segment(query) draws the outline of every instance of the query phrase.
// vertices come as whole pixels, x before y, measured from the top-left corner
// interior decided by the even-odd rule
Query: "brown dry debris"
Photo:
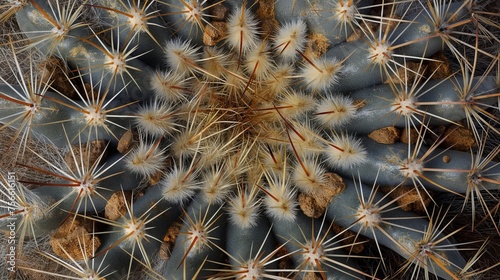
[[[426,77],[430,77],[432,79],[444,79],[448,78],[453,74],[450,61],[442,51],[438,52],[429,58],[437,61],[434,61],[430,60],[427,62],[427,66],[426,70],[424,74]]]
[[[127,206],[126,203],[130,205],[131,199],[131,192],[126,191],[122,192],[123,191],[119,191],[114,193],[108,201],[105,207],[105,211],[104,215],[106,218],[114,221],[121,217],[125,214],[127,210]]]
[[[37,65],[38,71],[40,75],[42,83],[46,84],[50,84],[50,87],[65,95],[67,97],[73,99],[77,97],[77,94],[67,76],[67,72],[66,67],[60,59],[55,57],[49,57]]]
[[[275,255],[275,258],[280,261],[278,261],[278,268],[283,271],[278,272],[278,276],[283,277],[289,277],[289,273],[287,270],[292,268],[295,266],[293,266],[291,258],[288,252],[285,247],[286,246],[280,246]]]
[[[398,68],[397,73],[398,77],[392,76],[388,78],[385,82],[399,83],[404,82],[410,84],[414,82],[417,78],[417,73],[421,74],[424,78],[437,79],[444,79],[449,77],[452,75],[452,71],[449,59],[445,55],[444,53],[440,52],[431,57],[424,62],[406,62],[406,68]]]
[[[422,75],[425,68],[425,67],[420,66],[420,62],[414,62],[408,61],[405,68],[402,67],[397,69],[397,73],[390,76],[385,82],[386,83],[401,84],[399,83],[411,84],[414,82],[417,77],[417,73]]]
[[[412,128],[411,127],[409,133],[410,135],[408,140],[408,129],[406,128],[404,128],[402,132],[400,137],[400,141],[406,144],[410,143],[411,144],[416,144],[418,137],[419,139],[418,133],[419,132]]]
[[[388,127],[387,127],[375,130],[368,135],[369,137],[370,138],[378,143],[385,144],[393,144],[400,139],[401,133],[399,129],[392,126]]]
[[[352,42],[360,39],[364,37],[364,36],[363,32],[353,32],[346,40],[346,42]]]
[[[424,190],[419,187],[418,191],[414,186],[399,186],[392,191],[393,187],[385,187],[381,190],[385,192],[390,192],[390,198],[398,198],[397,203],[403,211],[409,211],[417,213],[425,213],[425,210],[431,201],[431,199]]]
[[[154,185],[158,184],[161,180],[163,176],[164,173],[161,171],[159,171],[152,175],[151,175],[149,179],[148,180],[149,185]]]
[[[161,180],[162,179],[165,172],[172,169],[175,163],[174,164],[174,160],[172,157],[168,157],[165,161],[163,165],[163,169],[159,171],[152,175],[151,176],[148,180],[149,185],[152,186],[158,184]]]
[[[342,177],[334,173],[328,173],[325,175],[326,179],[326,183],[322,185],[319,189],[312,193],[307,194],[303,193],[299,194],[298,200],[300,207],[306,216],[314,218],[318,218],[323,214],[330,203],[332,198],[344,190],[346,186],[343,181]]]
[[[448,147],[453,147],[454,150],[467,151],[476,146],[476,142],[472,131],[469,129],[463,127],[459,127],[454,125],[450,125],[445,131],[444,134],[448,136],[444,139],[443,144]]]
[[[301,279],[306,280],[320,280],[323,278],[319,275],[316,274],[318,273],[313,272],[304,272]]]
[[[327,50],[330,45],[330,41],[323,35],[319,33],[314,33],[310,35],[309,34],[305,54],[306,56],[310,58],[318,58],[322,56]]]
[[[363,236],[357,234],[349,230],[345,231],[345,228],[342,227],[334,223],[333,223],[331,228],[332,230],[335,234],[339,234],[343,232],[341,237],[339,238],[341,239],[343,244],[346,245],[352,245],[352,246],[345,248],[345,250],[355,254],[357,254],[361,253],[364,249],[364,245],[363,243],[369,240],[369,239]],[[359,243],[357,244],[354,243]]]
[[[75,171],[76,173],[77,169],[76,164],[80,164],[82,158],[86,168],[88,168],[95,164],[99,157],[104,153],[102,157],[101,162],[106,158],[106,141],[102,140],[95,140],[91,141],[89,145],[85,144],[80,145],[76,145],[72,147],[73,153],[69,152],[65,155],[64,159],[70,170]]]
[[[217,3],[217,4],[213,6],[210,10],[211,20],[210,24],[206,25],[204,29],[203,37],[203,41],[204,45],[209,46],[214,46],[221,40],[226,36],[227,25],[226,22],[227,15],[229,14],[229,9],[221,3]]]
[[[304,193],[300,193],[298,197],[298,200],[300,207],[306,216],[316,218],[320,217],[324,212],[327,209],[318,205],[314,197],[310,195]]]
[[[175,243],[176,238],[179,233],[182,226],[182,222],[179,220],[175,222],[168,228],[168,229],[166,234],[163,239],[163,242],[160,249],[160,255],[159,255],[161,259],[168,260],[170,256],[170,253]]]
[[[134,142],[135,137],[134,133],[130,130],[127,130],[120,139],[118,143],[117,149],[119,153],[124,154],[130,151],[132,148],[135,141]]]
[[[444,163],[448,163],[452,160],[451,159],[448,155],[444,155],[442,158],[442,162]]]
[[[226,22],[222,22],[214,21],[211,24],[205,27],[203,37],[203,43],[208,46],[214,46],[222,39],[226,36],[226,32],[227,26]]]
[[[76,260],[82,260],[86,257],[88,258],[94,255],[94,253],[101,244],[100,239],[96,236],[91,234],[93,222],[79,217],[74,218],[76,219],[71,218],[67,219],[53,234],[50,239],[50,244],[55,254],[64,259],[70,259],[70,257]]]
[[[214,21],[225,21],[230,11],[230,9],[222,4],[222,0],[220,3],[218,3],[211,8],[210,10],[211,20]]]
[[[352,42],[360,39],[365,37],[366,35],[365,33],[355,29],[352,33],[346,40],[346,42]],[[364,27],[367,31],[370,30],[373,32],[375,32],[378,28],[378,23],[374,23],[369,21],[364,21],[363,24]]]
[[[260,24],[263,38],[268,38],[278,28],[279,24],[275,18],[274,11],[274,0],[259,0],[259,4],[258,8],[256,12],[256,16],[260,19]]]

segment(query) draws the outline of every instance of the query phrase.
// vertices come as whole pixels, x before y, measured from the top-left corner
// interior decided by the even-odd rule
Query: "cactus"
[[[0,76],[0,133],[14,131],[4,150],[12,159],[1,166],[2,174],[0,227],[8,234],[1,247],[9,252],[2,264],[2,278],[51,277],[93,279],[339,279],[425,278],[462,279],[486,276],[500,263],[483,266],[486,251],[494,246],[486,240],[458,241],[461,231],[481,232],[484,223],[493,228],[492,239],[498,238],[498,195],[500,176],[497,148],[487,148],[498,139],[499,73],[498,7],[491,13],[481,1],[275,0],[85,1],[25,0],[2,2],[0,19],[4,25],[17,23],[19,31],[5,34],[2,50],[6,72]],[[449,197],[463,204],[458,218],[451,218],[439,197]],[[41,71],[34,55],[63,61],[57,70]],[[451,140],[458,131],[466,131],[472,144],[464,148]],[[57,150],[57,157],[37,148],[36,143],[45,143]],[[32,253],[37,253],[53,265],[42,267]],[[400,141],[386,141],[375,134],[389,135],[392,131]],[[468,227],[455,221],[471,215]],[[42,174],[37,179],[12,170]],[[390,257],[401,260],[392,268]],[[487,39],[494,50],[482,44]]]

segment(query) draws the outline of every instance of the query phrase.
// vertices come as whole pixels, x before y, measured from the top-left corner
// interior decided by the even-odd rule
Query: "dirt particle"
[[[69,169],[75,172],[78,170],[75,164],[80,164],[82,159],[86,169],[89,169],[102,155],[101,162],[106,158],[106,141],[101,140],[90,141],[90,145],[85,143],[80,145],[74,145],[72,148],[73,153],[70,151],[65,154],[64,159]]]
[[[92,221],[86,220],[77,216],[75,219],[71,217],[56,230],[50,238],[50,244],[55,254],[62,258],[67,259],[84,260],[86,256],[88,258],[94,255],[94,253],[101,244],[100,239],[96,236],[92,235]]]
[[[176,239],[179,233],[182,226],[182,222],[179,220],[175,222],[168,228],[168,229],[163,239],[163,242],[160,249],[160,258],[164,260],[168,260],[169,258]]]
[[[259,5],[256,12],[256,16],[260,19],[260,25],[262,33],[263,38],[267,38],[273,34],[275,30],[279,27],[279,24],[275,18],[274,11],[274,0],[258,0]]]
[[[418,131],[414,130],[416,129],[410,128],[408,132],[408,128],[404,128],[400,136],[400,141],[406,144],[410,143],[411,144],[416,144],[416,143],[419,138]]]
[[[425,67],[422,67],[419,62],[415,62],[407,61],[404,68],[402,67],[397,69],[396,73],[390,76],[385,82],[385,83],[390,84],[390,83],[395,84],[405,83],[406,84],[412,84],[419,76],[423,74]]]
[[[320,275],[316,275],[318,274],[315,272],[304,272],[302,273],[303,275],[301,279],[306,280],[320,280],[322,279]]]
[[[403,211],[411,211],[417,213],[425,213],[425,210],[430,203],[431,199],[425,190],[419,187],[418,186],[418,190],[413,186],[400,186],[392,190],[395,187],[385,187],[381,189],[385,192],[390,192],[390,197],[394,199],[397,198],[397,203]]]
[[[449,163],[451,160],[451,158],[447,155],[445,155],[442,157],[442,161],[445,163]]]
[[[429,58],[433,60],[428,60],[426,70],[424,75],[432,79],[444,79],[448,78],[453,74],[450,61],[442,51],[440,51]]]
[[[204,29],[203,39],[203,43],[208,46],[214,46],[222,39],[226,36],[226,32],[227,26],[225,22],[216,22],[214,21]]]
[[[230,9],[222,4],[223,3],[219,3],[215,5],[210,9],[211,20],[214,21],[225,21],[230,11]]]
[[[472,131],[468,129],[463,127],[459,127],[455,125],[450,125],[444,132],[447,136],[443,142],[444,146],[449,147],[453,147],[454,150],[467,151],[476,146],[476,142]]]
[[[132,149],[134,143],[136,142],[134,140],[135,136],[134,134],[130,129],[123,134],[118,143],[117,150],[122,154],[124,154],[128,152]]]
[[[331,228],[332,230],[335,234],[340,234],[341,232],[341,237],[340,239],[344,245],[353,245],[344,249],[352,253],[357,254],[361,253],[364,249],[364,247],[365,247],[363,243],[369,240],[369,239],[363,236],[357,234],[349,230],[346,231],[345,228],[333,223]]]
[[[163,171],[159,171],[149,177],[148,181],[151,186],[158,184],[161,180],[163,176]]]
[[[125,191],[123,192],[119,191],[114,193],[108,201],[105,207],[105,214],[104,214],[106,218],[114,221],[121,217],[125,214],[127,210],[127,206],[126,203],[130,205],[131,199],[131,192],[127,192]]]
[[[281,247],[277,248],[276,247],[277,251],[275,256],[278,261],[278,268],[282,271],[278,272],[278,276],[286,278],[289,278],[289,270],[295,267],[292,262],[289,252],[286,250],[285,246],[279,246]]]
[[[68,78],[69,76],[67,68],[63,62],[59,58],[53,57],[49,57],[38,64],[38,72],[40,75],[41,82],[45,84],[49,84],[52,89],[54,89],[69,98],[74,99],[78,96],[77,95],[71,83]]]
[[[346,185],[343,181],[342,177],[334,173],[328,173],[325,175],[326,179],[326,183],[324,184],[314,192],[306,194],[304,193],[299,194],[298,200],[300,207],[306,216],[314,218],[318,218],[323,214],[330,203],[332,198],[337,194],[341,192],[345,189]]]
[[[387,127],[375,130],[368,135],[370,138],[378,143],[385,144],[393,144],[400,139],[401,133],[401,131],[395,127],[391,126],[392,127]]]
[[[318,33],[314,33],[308,36],[308,42],[306,48],[305,55],[309,58],[318,58],[322,56],[327,50],[330,44],[330,43],[329,39],[322,34]]]

